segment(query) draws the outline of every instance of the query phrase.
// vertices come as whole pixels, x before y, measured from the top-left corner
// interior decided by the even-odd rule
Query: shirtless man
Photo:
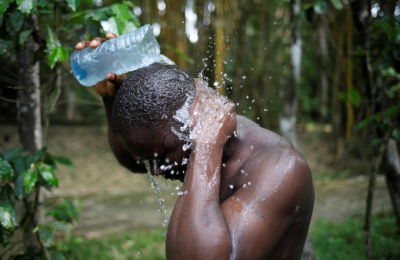
[[[109,73],[104,81],[96,84],[95,88],[104,101],[108,123],[108,133],[110,145],[116,157],[122,165],[134,172],[146,172],[146,165],[153,173],[167,178],[183,180],[182,194],[178,197],[170,219],[166,241],[166,254],[168,259],[300,259],[305,242],[313,210],[314,194],[311,172],[305,160],[293,146],[280,136],[235,113],[235,105],[224,97],[220,96],[200,79],[195,80],[175,66],[155,64],[136,71],[125,81],[118,75]],[[99,46],[106,39],[96,38],[91,42],[83,41],[77,44],[76,49]],[[186,116],[191,117],[191,125],[181,118]],[[108,33],[107,40],[116,36]]]

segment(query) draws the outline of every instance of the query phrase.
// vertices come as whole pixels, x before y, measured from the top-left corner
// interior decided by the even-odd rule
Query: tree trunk
[[[295,146],[297,146],[297,133],[296,129],[297,117],[297,90],[299,82],[301,69],[302,47],[302,43],[300,33],[300,26],[301,28],[300,20],[298,19],[300,12],[301,8],[300,4],[300,0],[290,0],[291,18],[291,23],[294,25],[292,30],[291,39],[291,47],[290,51],[291,61],[291,73],[289,82],[283,86],[283,94],[282,98],[283,102],[283,109],[282,114],[280,120],[280,128],[282,135],[286,138]]]
[[[38,49],[38,44],[31,38],[24,43],[19,50],[17,54],[18,70],[20,88],[18,92],[18,121],[20,141],[24,154],[28,154],[36,151],[42,147],[42,133],[41,116],[40,73],[39,62],[35,61],[34,56],[35,53]],[[27,221],[27,225],[24,227],[24,245],[27,252],[37,252],[41,250],[41,245],[39,241],[38,234],[32,232],[36,224],[33,219],[32,221]],[[23,25],[24,29],[34,29],[37,25],[37,18],[35,14],[32,14],[25,18]],[[32,194],[26,198],[26,202],[33,201],[36,199],[36,194]]]
[[[320,118],[324,121],[328,121],[328,99],[329,87],[328,70],[328,66],[327,64],[329,55],[328,48],[328,40],[327,33],[326,16],[321,16],[318,23],[318,27],[319,49],[319,57],[320,67],[319,71],[320,83],[320,101],[321,99],[319,114],[320,112]]]
[[[386,156],[385,171],[386,182],[391,200],[394,214],[396,218],[397,229],[397,233],[400,234],[400,156],[397,147],[397,143],[394,139],[390,139],[387,146]]]

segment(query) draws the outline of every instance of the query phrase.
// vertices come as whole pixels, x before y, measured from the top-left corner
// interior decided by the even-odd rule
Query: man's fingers
[[[99,45],[105,41],[105,39],[100,37],[95,37],[90,43],[89,47],[94,48],[98,47]]]
[[[107,33],[106,36],[107,41],[108,39],[117,38],[117,35],[113,33]]]
[[[90,43],[90,41],[80,41],[75,47],[76,50],[81,50],[85,48],[85,47],[89,47]]]
[[[106,75],[106,79],[111,82],[112,82],[116,79],[117,75],[113,73],[109,73]]]

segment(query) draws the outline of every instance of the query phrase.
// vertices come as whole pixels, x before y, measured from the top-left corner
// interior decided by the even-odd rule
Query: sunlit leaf
[[[38,174],[36,170],[35,169],[32,173],[30,169],[27,170],[21,173],[22,179],[23,177],[23,185],[25,189],[27,192],[31,192],[37,181]]]
[[[335,8],[335,9],[339,10],[343,9],[343,4],[342,0],[330,0],[332,4]]]
[[[32,32],[32,29],[27,29],[29,30],[25,30],[20,33],[19,38],[19,44],[22,45],[23,45],[26,40],[28,39]]]
[[[9,162],[4,159],[0,157],[0,179],[7,180],[11,181],[13,177],[14,173],[14,171],[12,167],[9,163]]]
[[[112,17],[107,20],[108,29],[107,27],[107,31],[103,26],[103,29],[108,33],[115,33],[118,37],[120,34],[118,28],[118,26],[115,18],[113,17]]]
[[[58,187],[58,180],[55,175],[52,168],[48,165],[46,164],[42,164],[38,169],[40,174],[43,178],[45,180],[49,183],[54,187]]]
[[[124,30],[123,34],[129,33],[135,31],[137,29],[136,25],[132,22],[125,22]]]
[[[15,215],[15,212],[12,206],[8,205],[0,205],[0,224],[5,228],[11,231],[13,231],[15,226],[14,221],[13,215]]]
[[[17,4],[18,4],[18,8],[22,13],[29,14],[31,11],[33,7],[33,0],[16,0]]]
[[[55,65],[58,61],[64,61],[67,59],[68,55],[68,49],[64,47],[56,47],[50,51],[49,58],[49,67],[53,69]]]
[[[46,26],[46,34],[47,32],[46,38],[47,48],[49,49],[53,49],[57,47],[61,46],[60,42],[58,38],[57,34],[55,34],[53,30],[48,26]]]
[[[1,0],[0,3],[0,17],[2,17],[5,12],[10,4],[10,3],[14,1],[15,0]]]
[[[72,10],[75,12],[79,6],[80,4],[80,0],[67,0],[68,6]]]
[[[114,15],[119,19],[124,22],[129,20],[131,16],[130,11],[126,5],[120,3],[116,3],[111,6],[111,9]]]
[[[396,71],[393,67],[388,67],[390,68],[382,69],[381,71],[383,76],[387,77],[390,76],[394,77],[398,76],[397,72]]]

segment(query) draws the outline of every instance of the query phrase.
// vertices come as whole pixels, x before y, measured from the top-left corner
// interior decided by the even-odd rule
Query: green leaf
[[[43,147],[43,148],[35,152],[27,157],[27,164],[30,165],[30,164],[38,162],[43,160],[47,152],[47,147]]]
[[[68,48],[62,47],[56,47],[50,51],[49,58],[49,65],[52,70],[58,61],[64,61],[67,59],[68,55]]]
[[[8,161],[13,161],[21,156],[22,152],[22,149],[19,147],[15,148],[13,148],[9,150],[4,154],[4,158]]]
[[[339,10],[343,9],[343,4],[342,0],[330,0],[332,4],[335,8],[335,9]]]
[[[131,16],[130,9],[129,11],[128,7],[123,4],[119,3],[118,3],[111,5],[111,9],[114,15],[119,19],[124,22],[129,20]]]
[[[398,77],[398,75],[396,71],[393,67],[388,67],[390,68],[382,69],[381,71],[382,75],[386,77],[392,76],[393,77]]]
[[[53,232],[49,226],[44,226],[40,231],[39,233],[40,241],[47,247],[51,246],[54,240],[54,237]]]
[[[15,184],[14,193],[16,197],[20,200],[21,200],[26,196],[26,192],[24,187],[23,184],[23,180],[22,176],[18,176],[16,180],[15,179]]]
[[[1,1],[0,2],[0,16],[1,18],[9,6],[11,2],[15,1],[13,0],[3,0]]]
[[[80,4],[80,0],[67,0],[68,6],[68,7],[72,9],[73,12],[75,12],[79,6]]]
[[[118,36],[121,35],[119,31],[118,25],[116,20],[115,17],[110,17],[107,21],[108,26],[108,30],[105,30],[103,26],[103,30],[104,30],[108,33],[114,33]]]
[[[11,181],[14,175],[14,171],[9,162],[4,159],[0,157],[0,178],[4,180],[8,180]]]
[[[55,49],[53,48],[60,47],[61,45],[61,44],[58,38],[58,37],[51,28],[47,25],[46,26],[46,40],[47,48],[50,50]]]
[[[23,185],[25,189],[28,193],[31,192],[37,181],[38,173],[35,169],[33,172],[29,169],[21,173],[21,175],[23,179]]]
[[[19,45],[23,45],[26,40],[28,39],[31,34],[33,30],[31,29],[27,29],[29,30],[25,30],[20,33],[19,38]]]
[[[10,55],[11,53],[15,52],[14,46],[12,41],[9,41],[0,39],[0,55],[2,54],[6,54]]]
[[[11,231],[7,229],[3,228],[0,224],[0,244],[4,246],[5,246],[11,242],[13,235],[13,231]]]
[[[26,158],[24,157],[18,157],[14,159],[14,169],[16,174],[21,174],[21,173],[29,168],[29,164],[26,163]]]
[[[372,140],[372,145],[376,145],[381,144],[383,140],[381,139],[383,138],[376,138]]]
[[[10,14],[6,22],[6,28],[8,33],[12,36],[16,35],[19,31],[21,28],[23,23],[24,17],[24,16],[21,12],[17,11]]]
[[[66,260],[65,256],[61,253],[58,251],[52,251],[51,253],[50,251],[51,259],[54,260]]]
[[[314,3],[314,11],[318,14],[322,14],[326,12],[327,12],[329,4],[329,0],[316,0]]]
[[[0,224],[6,229],[13,231],[16,223],[14,223],[14,220],[13,215],[15,215],[15,212],[12,206],[8,205],[1,205],[0,208]]]
[[[78,219],[79,215],[79,212],[77,208],[76,208],[74,204],[70,199],[66,198],[64,198],[69,208],[69,215],[74,219],[77,221],[80,219]]]
[[[138,28],[137,27],[133,22],[125,22],[125,24],[123,34],[129,33],[134,31]]]
[[[14,191],[12,187],[8,184],[1,188],[0,197],[0,205],[4,205],[8,204],[12,206],[13,208],[15,205],[15,200]]]
[[[69,167],[75,167],[71,160],[69,160],[69,159],[65,157],[53,156],[53,160],[56,161],[56,162]]]
[[[55,175],[52,168],[49,165],[45,164],[41,164],[43,165],[39,166],[39,170],[38,168],[40,174],[43,178],[45,180],[49,183],[54,187],[58,187],[58,180]]]
[[[33,0],[16,0],[16,1],[18,5],[18,9],[23,13],[28,14],[32,11],[33,7]]]
[[[360,94],[356,89],[352,88],[349,91],[349,93],[351,101],[354,105],[354,106],[359,107],[361,103],[361,96]]]
[[[399,128],[395,128],[393,131],[392,135],[394,139],[397,139],[395,140],[400,141],[400,130]]]

